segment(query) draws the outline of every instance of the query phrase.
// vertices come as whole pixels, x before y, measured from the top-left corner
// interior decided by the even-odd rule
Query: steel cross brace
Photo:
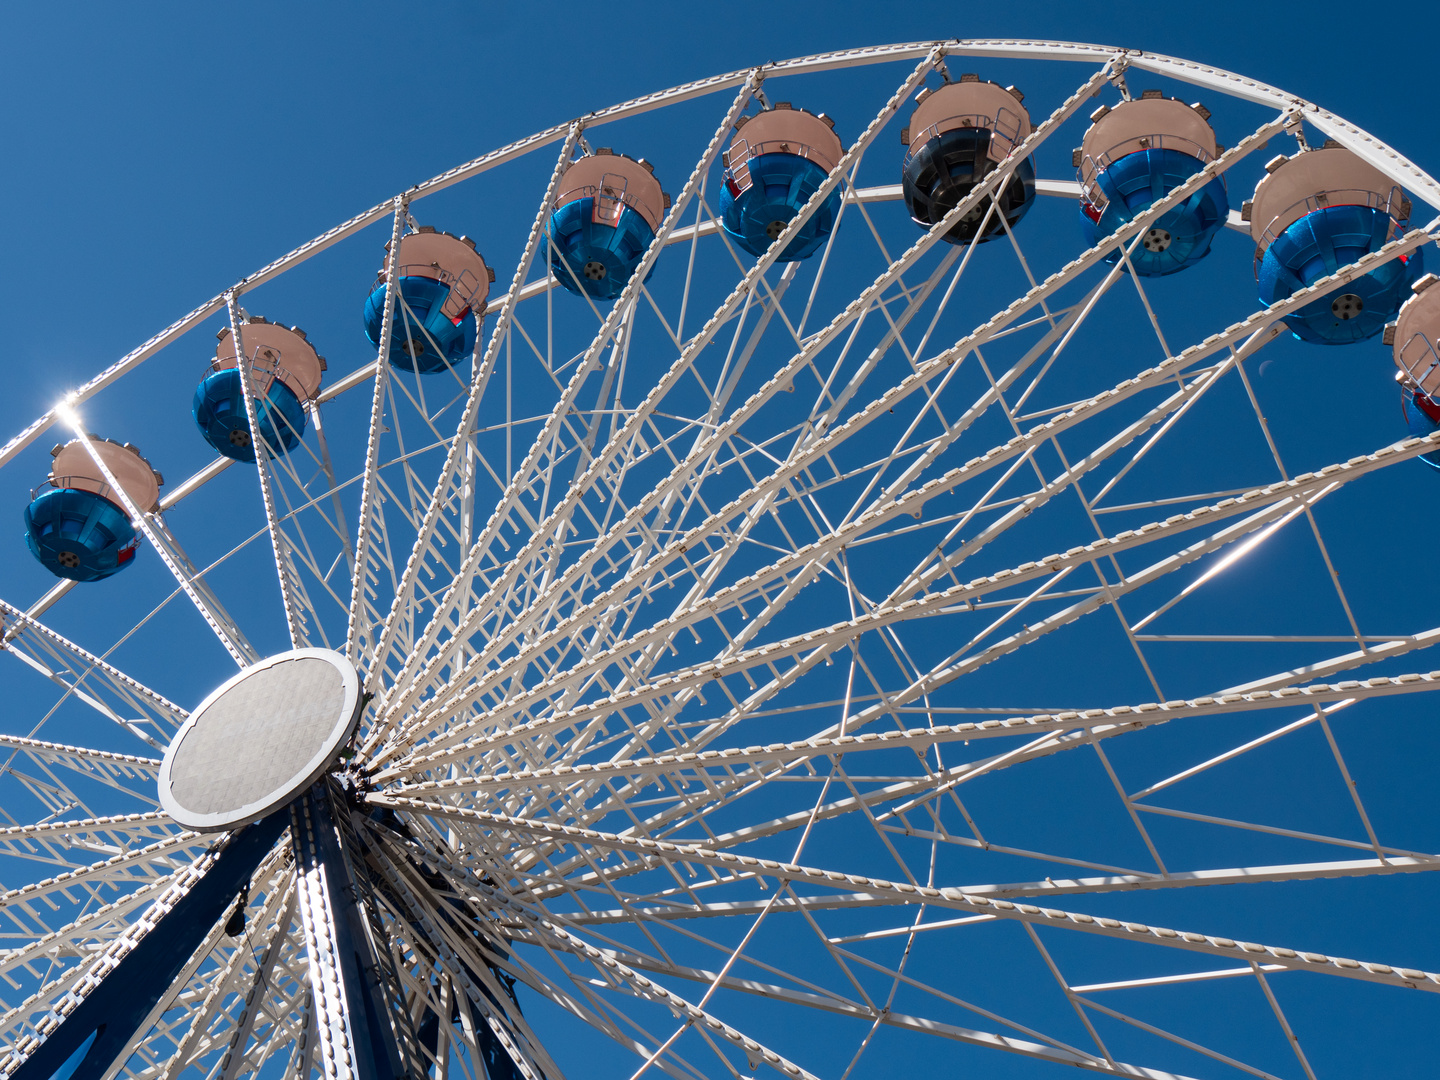
[[[523,1020],[512,988],[504,983],[485,953],[504,953],[498,942],[482,939],[471,914],[451,881],[426,862],[411,830],[392,814],[383,825],[395,850],[377,845],[375,864],[399,920],[408,927],[416,953],[431,952],[436,963],[447,971],[458,994],[474,1017],[485,1021],[475,1025],[475,1040],[489,1080],[544,1080],[561,1076],[558,1067],[544,1052]],[[438,1042],[439,1017],[432,1010],[420,1030],[421,1041],[433,1052]],[[451,1022],[459,1019],[459,1001]],[[528,1049],[516,1040],[523,1037],[530,1045]],[[372,824],[372,829],[379,834],[383,829]]]
[[[64,1016],[34,1045],[13,1054],[0,1068],[8,1080],[47,1080],[63,1070],[71,1080],[100,1080],[118,1054],[130,1045],[137,1029],[173,983],[195,951],[272,848],[289,819],[283,810],[227,836],[222,846],[203,857],[198,877],[191,881],[186,870],[157,902],[158,917],[131,942],[119,941],[108,952],[124,949],[112,965],[104,957],[58,1005],[52,1016]]]
[[[98,964],[57,1007],[54,1024],[0,1064],[5,1080],[48,1080],[61,1072],[72,1080],[99,1080],[117,1064],[117,1055],[130,1048],[150,1014],[289,825],[296,859],[296,902],[304,928],[309,959],[314,1027],[326,1073],[337,1080],[384,1080],[420,1076],[418,1044],[399,996],[388,949],[376,940],[379,926],[357,837],[348,829],[348,810],[337,803],[338,794],[323,781],[289,807],[227,836],[192,869],[182,873],[157,901],[157,914],[112,961]]]
[[[369,876],[357,837],[348,829],[348,809],[339,803],[336,790],[323,780],[290,806],[292,837],[296,858],[298,903],[306,939],[315,1031],[325,1074],[335,1080],[384,1080],[421,1075],[417,1042],[383,940],[377,940]]]

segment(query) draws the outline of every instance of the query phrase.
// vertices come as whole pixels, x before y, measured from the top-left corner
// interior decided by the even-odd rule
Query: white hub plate
[[[245,669],[220,686],[194,710],[167,750],[157,780],[162,808],[181,825],[201,832],[231,829],[260,818],[292,801],[321,775],[353,733],[363,704],[355,667],[337,651],[310,648],[277,654]]]

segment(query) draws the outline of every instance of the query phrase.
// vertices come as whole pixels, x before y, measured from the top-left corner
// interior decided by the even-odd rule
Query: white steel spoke
[[[829,53],[730,72],[594,111],[477,157],[359,214],[232,285],[80,386],[0,448],[0,467],[32,468],[44,431],[70,426],[159,562],[112,585],[55,583],[26,607],[0,601],[0,646],[21,662],[0,755],[0,1073],[12,1074],[93,995],[243,834],[192,833],[158,809],[162,756],[226,661],[178,647],[170,602],[183,592],[240,668],[261,660],[253,641],[334,647],[361,672],[359,731],[288,809],[290,831],[233,896],[203,899],[216,925],[186,929],[178,971],[99,1079],[559,1080],[593,1065],[577,1030],[634,1054],[630,1078],[857,1077],[926,1044],[973,1071],[997,1053],[1139,1080],[1185,1080],[1185,1072],[1317,1077],[1349,1066],[1328,1016],[1348,1014],[1374,1045],[1408,1046],[1432,996],[1385,1008],[1391,989],[1440,993],[1440,973],[1338,953],[1424,962],[1423,918],[1440,860],[1418,755],[1440,673],[1419,652],[1440,644],[1393,553],[1429,526],[1418,459],[1440,458],[1440,433],[1395,440],[1370,414],[1366,364],[1335,369],[1337,409],[1355,402],[1353,430],[1302,429],[1252,376],[1257,352],[1294,357],[1287,330],[1306,309],[1399,273],[1440,234],[1409,202],[1440,206],[1440,183],[1357,127],[1277,88],[1187,61],[1114,47],[1019,41],[933,41]],[[148,511],[123,491],[79,419],[117,416],[141,363],[190,349],[189,331],[227,322],[237,350],[260,506],[228,499],[230,459],[194,446],[180,484]],[[1017,182],[1113,110],[1176,93],[1176,84],[1219,96],[1191,109],[1233,139],[1088,248],[1007,210]],[[249,356],[251,293],[333,245],[377,243],[389,223],[377,351],[331,371],[281,445],[266,446]],[[1362,255],[1267,305],[1237,300],[1255,235],[1241,205],[1272,142],[1315,147],[1317,131],[1381,171],[1391,228]],[[593,162],[607,123],[632,154],[657,130],[691,170],[627,243],[627,280],[579,272],[557,207],[578,154]],[[458,184],[467,197],[431,201],[457,236],[470,207],[491,207],[518,249],[487,251],[505,289],[444,313],[472,342],[468,367],[399,262],[421,200]],[[914,170],[930,133],[908,132],[901,180],[894,130],[967,85],[1026,115],[1023,139],[993,117],[989,156],[920,228]],[[785,141],[807,176],[763,234],[730,232],[743,190],[729,166],[767,122],[818,123],[797,106],[834,110],[831,153]],[[1150,231],[1208,197],[1211,184],[1233,202],[1208,254],[1175,282],[1147,281]],[[1033,180],[1050,213],[1088,213],[1094,190],[1066,172]],[[990,84],[991,61],[1076,75],[1025,96]],[[285,623],[261,637],[245,587],[274,573]],[[238,524],[172,533],[164,511],[223,502]],[[390,364],[390,346],[459,357],[433,371]],[[1316,923],[1346,888],[1362,899]],[[949,236],[963,222],[994,244]]]
[[[226,297],[227,309],[249,432],[268,530],[291,644],[294,648],[307,647],[310,643],[302,621],[295,569],[288,542],[283,535],[278,522],[268,459],[274,451],[260,429],[255,400],[256,381],[250,359],[244,348],[243,327],[235,295],[232,291]]]
[[[243,667],[254,660],[253,653],[246,652],[247,646],[232,630],[228,617],[213,611],[156,530],[146,512],[137,506],[101,457],[77,416],[67,407],[63,414],[77,438],[83,445],[111,491],[122,503],[134,522],[150,541],[180,586],[239,666]]]
[[[394,200],[392,234],[387,252],[385,305],[378,350],[356,541],[355,571],[352,585],[345,653],[353,660],[361,654],[369,643],[372,621],[369,615],[372,580],[378,586],[378,569],[372,569],[371,547],[377,542],[372,532],[383,528],[382,519],[376,511],[376,482],[386,396],[390,372],[389,357],[398,288],[398,265],[400,242],[408,206],[407,198],[398,197]],[[386,537],[381,536],[378,541],[383,544]]]
[[[738,870],[742,873],[774,874],[831,888],[837,883],[861,886],[873,893],[903,901],[919,899],[937,906],[977,909],[1001,918],[1057,926],[1108,937],[1131,937],[1171,947],[1221,956],[1252,955],[1283,966],[1440,993],[1440,973],[1341,958],[1192,932],[1150,927],[1144,924],[997,900],[952,889],[926,887],[739,855],[693,845],[624,837],[612,834],[411,799],[372,795],[368,800],[374,804],[444,818],[475,821],[538,836],[566,837],[589,845]]]

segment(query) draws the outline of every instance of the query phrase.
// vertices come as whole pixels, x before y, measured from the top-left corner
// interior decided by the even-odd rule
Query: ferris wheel
[[[1411,1039],[1440,991],[1423,890],[1439,865],[1424,747],[1404,749],[1420,695],[1440,686],[1419,652],[1439,641],[1416,562],[1440,449],[1440,289],[1429,290],[1440,185],[1400,154],[1331,112],[1251,79],[1144,51],[1068,43],[944,40],[810,56],[701,80],[595,112],[480,156],[337,226],[210,300],[74,391],[0,449],[0,474],[28,493],[0,603],[11,710],[0,789],[0,1073],[25,1080],[337,1078],[827,1077],[961,1067],[1040,1077],[1062,1065],[1131,1077],[1360,1075],[1421,1072]],[[1269,356],[1294,372],[1279,391],[1259,377]],[[313,266],[349,299],[334,311]]]

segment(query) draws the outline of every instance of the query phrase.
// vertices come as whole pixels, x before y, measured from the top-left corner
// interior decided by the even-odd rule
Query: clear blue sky
[[[1104,4],[782,3],[681,4],[638,0],[617,5],[428,2],[423,4],[245,4],[12,5],[6,14],[0,191],[10,211],[0,295],[9,326],[5,361],[12,381],[0,404],[0,431],[15,431],[67,386],[82,380],[227,285],[353,213],[489,148],[589,110],[693,78],[769,60],[858,45],[953,36],[1043,38],[1121,44],[1213,63],[1319,101],[1437,170],[1426,149],[1440,145],[1440,118],[1425,105],[1434,79],[1419,51],[1404,57],[1404,43],[1434,41],[1440,10],[1422,0],[1389,3],[1366,20],[1349,4],[1166,4],[1121,0]],[[56,309],[52,281],[77,275],[86,283]]]
[[[1320,103],[1402,150],[1433,174],[1440,173],[1440,111],[1433,106],[1433,46],[1440,28],[1440,6],[1419,0],[1380,5],[1138,2],[1029,4],[728,2],[509,5],[432,3],[16,5],[7,11],[0,77],[0,204],[8,210],[0,272],[0,369],[8,382],[0,400],[1,443],[64,393],[226,286],[349,216],[487,149],[593,109],[702,76],[771,60],[859,45],[950,37],[1024,37],[1117,44],[1182,56],[1252,76]],[[1336,892],[1364,905],[1377,897],[1433,904],[1434,888],[1406,880],[1375,891]],[[29,564],[19,575],[0,574],[0,597],[25,605],[46,585]],[[1429,561],[1417,568],[1405,610],[1421,621],[1435,594]],[[0,552],[22,561],[18,506],[0,507]],[[1440,483],[1413,467],[1425,528],[1437,524],[1431,506]],[[1414,1056],[1384,1061],[1373,1075],[1428,1075]],[[987,1076],[1034,1075],[1001,1059]],[[529,217],[535,200],[528,195],[502,212]],[[514,253],[492,255],[503,280]],[[619,1075],[621,1057],[607,1057],[603,1075]],[[571,1052],[572,1080],[591,1080]],[[196,340],[196,378],[206,342]],[[189,672],[195,690],[210,676]],[[1364,994],[1365,1008],[1389,1007]],[[1433,626],[1417,620],[1393,631]]]

